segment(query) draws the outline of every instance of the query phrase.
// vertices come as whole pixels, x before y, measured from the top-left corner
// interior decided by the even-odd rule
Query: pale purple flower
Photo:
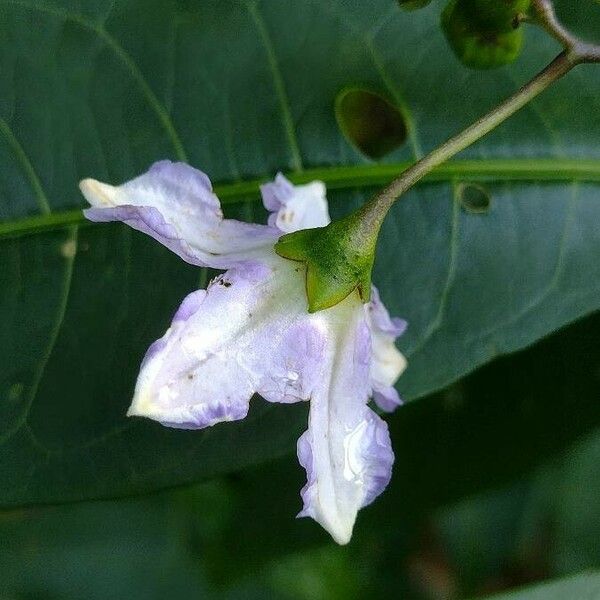
[[[122,221],[153,237],[191,264],[226,270],[203,290],[195,291],[185,298],[165,335],[151,345],[143,361],[128,415],[149,417],[171,427],[197,429],[246,417],[251,397],[257,392],[268,402],[289,403],[310,400],[309,426],[298,442],[298,459],[307,472],[307,482],[301,493],[304,506],[299,516],[310,516],[319,522],[340,545],[349,542],[358,510],[379,495],[388,484],[394,459],[386,423],[367,405],[370,396],[386,412],[401,404],[393,385],[407,364],[393,342],[405,329],[404,321],[391,319],[374,288],[371,303],[363,305],[356,291],[336,306],[311,314],[307,310],[304,264],[281,258],[272,249],[281,234],[330,223],[324,183],[316,182],[296,187],[281,175],[261,188],[264,205],[272,212],[267,226],[224,219],[207,175],[185,164],[164,161],[154,164],[147,173],[116,188],[87,178],[80,187],[92,207],[84,212],[93,221]]]

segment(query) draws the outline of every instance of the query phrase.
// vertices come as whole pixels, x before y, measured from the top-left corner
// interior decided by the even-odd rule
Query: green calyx
[[[306,288],[308,299],[308,310],[312,313],[335,306],[357,289],[363,303],[370,300],[371,276],[378,230],[378,224],[374,229],[369,226],[370,220],[364,220],[360,210],[339,221],[333,222],[325,227],[302,230],[282,236],[275,246],[276,253],[282,257],[304,263],[306,267]]]

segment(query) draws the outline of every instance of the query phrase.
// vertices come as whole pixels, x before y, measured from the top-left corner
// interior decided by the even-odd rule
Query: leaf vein
[[[4,431],[0,438],[0,445],[5,443],[22,427],[27,423],[29,411],[34,402],[42,379],[58,338],[66,312],[71,286],[74,262],[76,252],[70,252],[65,258],[65,269],[63,274],[61,294],[58,304],[54,324],[50,332],[48,343],[41,357],[38,368],[34,374],[30,390],[24,404],[20,415],[8,429]],[[78,227],[74,225],[69,228],[69,232],[65,243],[76,244],[78,236]]]
[[[421,351],[434,334],[441,328],[443,321],[448,298],[455,278],[460,237],[459,216],[459,202],[455,192],[455,183],[453,182],[454,192],[452,198],[452,203],[451,224],[449,246],[449,255],[446,279],[439,298],[438,310],[432,320],[426,327],[422,336],[416,343],[414,347],[407,350],[405,354],[409,358]]]
[[[564,264],[564,257],[566,252],[568,233],[573,220],[577,201],[578,191],[578,185],[575,181],[568,203],[561,234],[555,267],[551,278],[547,286],[520,310],[504,321],[487,330],[480,332],[476,335],[466,340],[465,344],[469,345],[474,342],[484,339],[493,335],[498,331],[510,326],[516,323],[539,307],[552,293],[557,290]]]
[[[279,63],[272,40],[264,19],[258,7],[257,2],[246,2],[246,7],[254,23],[263,44],[267,57],[267,63],[272,76],[276,94],[279,101],[283,124],[292,157],[292,165],[295,171],[303,171],[302,161],[289,101]]]
[[[170,140],[178,159],[187,162],[187,156],[179,135],[176,130],[169,114],[147,82],[143,74],[133,59],[110,33],[102,25],[89,20],[82,16],[57,7],[27,2],[22,0],[1,0],[4,4],[45,13],[64,20],[69,20],[94,33],[99,37],[121,62],[139,87],[143,95],[154,112]]]
[[[30,184],[35,196],[37,204],[41,213],[47,215],[52,212],[49,201],[44,191],[40,180],[28,156],[6,121],[0,118],[0,131],[6,139],[9,146],[15,155],[23,170]]]
[[[551,182],[562,183],[576,181],[600,184],[600,159],[564,158],[518,159],[478,159],[456,160],[443,164],[428,175],[425,181],[449,181],[457,177],[475,181],[494,181]],[[329,190],[367,188],[388,183],[395,175],[410,166],[410,162],[390,164],[368,164],[308,169],[300,173],[286,173],[290,180],[298,185],[317,179],[324,181]],[[72,224],[89,225],[78,208],[46,215],[21,217],[10,221],[0,222],[0,238],[10,238],[64,227]],[[242,180],[214,185],[215,192],[224,205],[258,197],[260,185],[269,179],[265,176],[254,179]]]

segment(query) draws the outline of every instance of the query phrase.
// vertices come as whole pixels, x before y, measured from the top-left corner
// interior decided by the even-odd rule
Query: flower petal
[[[307,483],[301,493],[305,505],[298,516],[310,516],[319,522],[332,536],[337,543],[346,544],[350,539],[358,510],[370,502],[385,489],[390,478],[393,458],[387,426],[366,404],[369,392],[369,367],[370,345],[369,332],[358,296],[354,294],[335,307],[317,314],[328,321],[327,326],[335,343],[331,344],[324,358],[320,385],[315,389],[311,401],[308,429],[298,441],[298,459],[307,472]]]
[[[169,426],[184,428],[203,428],[219,422],[244,418],[247,414],[250,398],[255,392],[272,402],[293,402],[310,399],[318,379],[324,339],[320,330],[307,317],[303,293],[304,277],[298,266],[277,256],[270,250],[261,257],[262,266],[231,269],[211,282],[207,290],[194,292],[185,299],[166,334],[151,346],[142,365],[129,415],[149,417]]]
[[[234,265],[250,263],[255,259],[255,251],[267,245],[272,245],[280,235],[279,231],[270,227],[223,218],[219,201],[213,192],[210,181],[205,174],[183,163],[161,161],[156,163],[144,174],[119,186],[113,186],[88,178],[79,183],[81,190],[92,207],[83,212],[88,219],[101,222],[122,221],[156,239],[191,264],[224,269]]]
[[[406,321],[396,318],[390,318],[389,313],[381,301],[377,290],[373,285],[370,302],[366,305],[367,319],[371,328],[372,351],[370,374],[373,398],[380,409],[392,413],[402,402],[394,386],[395,383],[407,366],[406,358],[399,352],[394,343],[396,338],[403,334],[407,326]]]
[[[314,181],[308,184],[295,186],[279,172],[274,181],[261,186],[261,191],[264,207],[273,213],[269,216],[269,225],[276,228],[285,233],[289,233],[299,230],[327,226],[330,222],[325,184],[320,181]]]

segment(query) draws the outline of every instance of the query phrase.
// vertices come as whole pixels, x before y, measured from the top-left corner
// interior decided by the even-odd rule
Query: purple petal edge
[[[373,393],[373,399],[377,406],[383,411],[387,413],[391,413],[404,403],[398,392],[394,387],[384,387],[374,386]]]
[[[365,406],[365,418],[368,424],[362,442],[362,456],[365,466],[363,475],[365,488],[365,494],[361,507],[366,506],[372,502],[385,490],[391,479],[393,463],[395,459],[392,447],[387,424],[374,412]],[[310,431],[305,431],[297,441],[297,455],[299,463],[306,470],[307,480],[300,493],[303,503],[303,509],[297,514],[297,518],[308,517],[315,518],[315,512],[313,507],[316,479],[315,469],[313,463],[313,452],[310,440]]]
[[[365,477],[366,487],[366,492],[363,507],[368,505],[385,490],[390,481],[395,457],[392,448],[387,424],[377,415],[368,408],[369,424],[370,434],[363,449],[363,456],[366,463],[370,467],[367,472],[368,476]]]
[[[371,300],[368,306],[371,316],[373,326],[380,331],[396,338],[402,335],[406,330],[408,325],[406,320],[396,317],[390,317],[389,312],[381,300],[378,290],[375,286],[372,286],[371,293]]]
[[[89,220],[95,222],[107,222],[120,221],[126,223],[131,227],[148,235],[168,248],[189,264],[202,267],[208,265],[195,254],[187,243],[179,237],[174,227],[166,222],[158,209],[148,206],[123,205],[109,208],[90,208],[83,211],[84,216]]]
[[[293,184],[284,176],[279,172],[276,176],[273,182],[269,182],[261,185],[260,189],[264,207],[269,211],[274,212],[278,211],[286,200],[292,195],[294,188]]]

